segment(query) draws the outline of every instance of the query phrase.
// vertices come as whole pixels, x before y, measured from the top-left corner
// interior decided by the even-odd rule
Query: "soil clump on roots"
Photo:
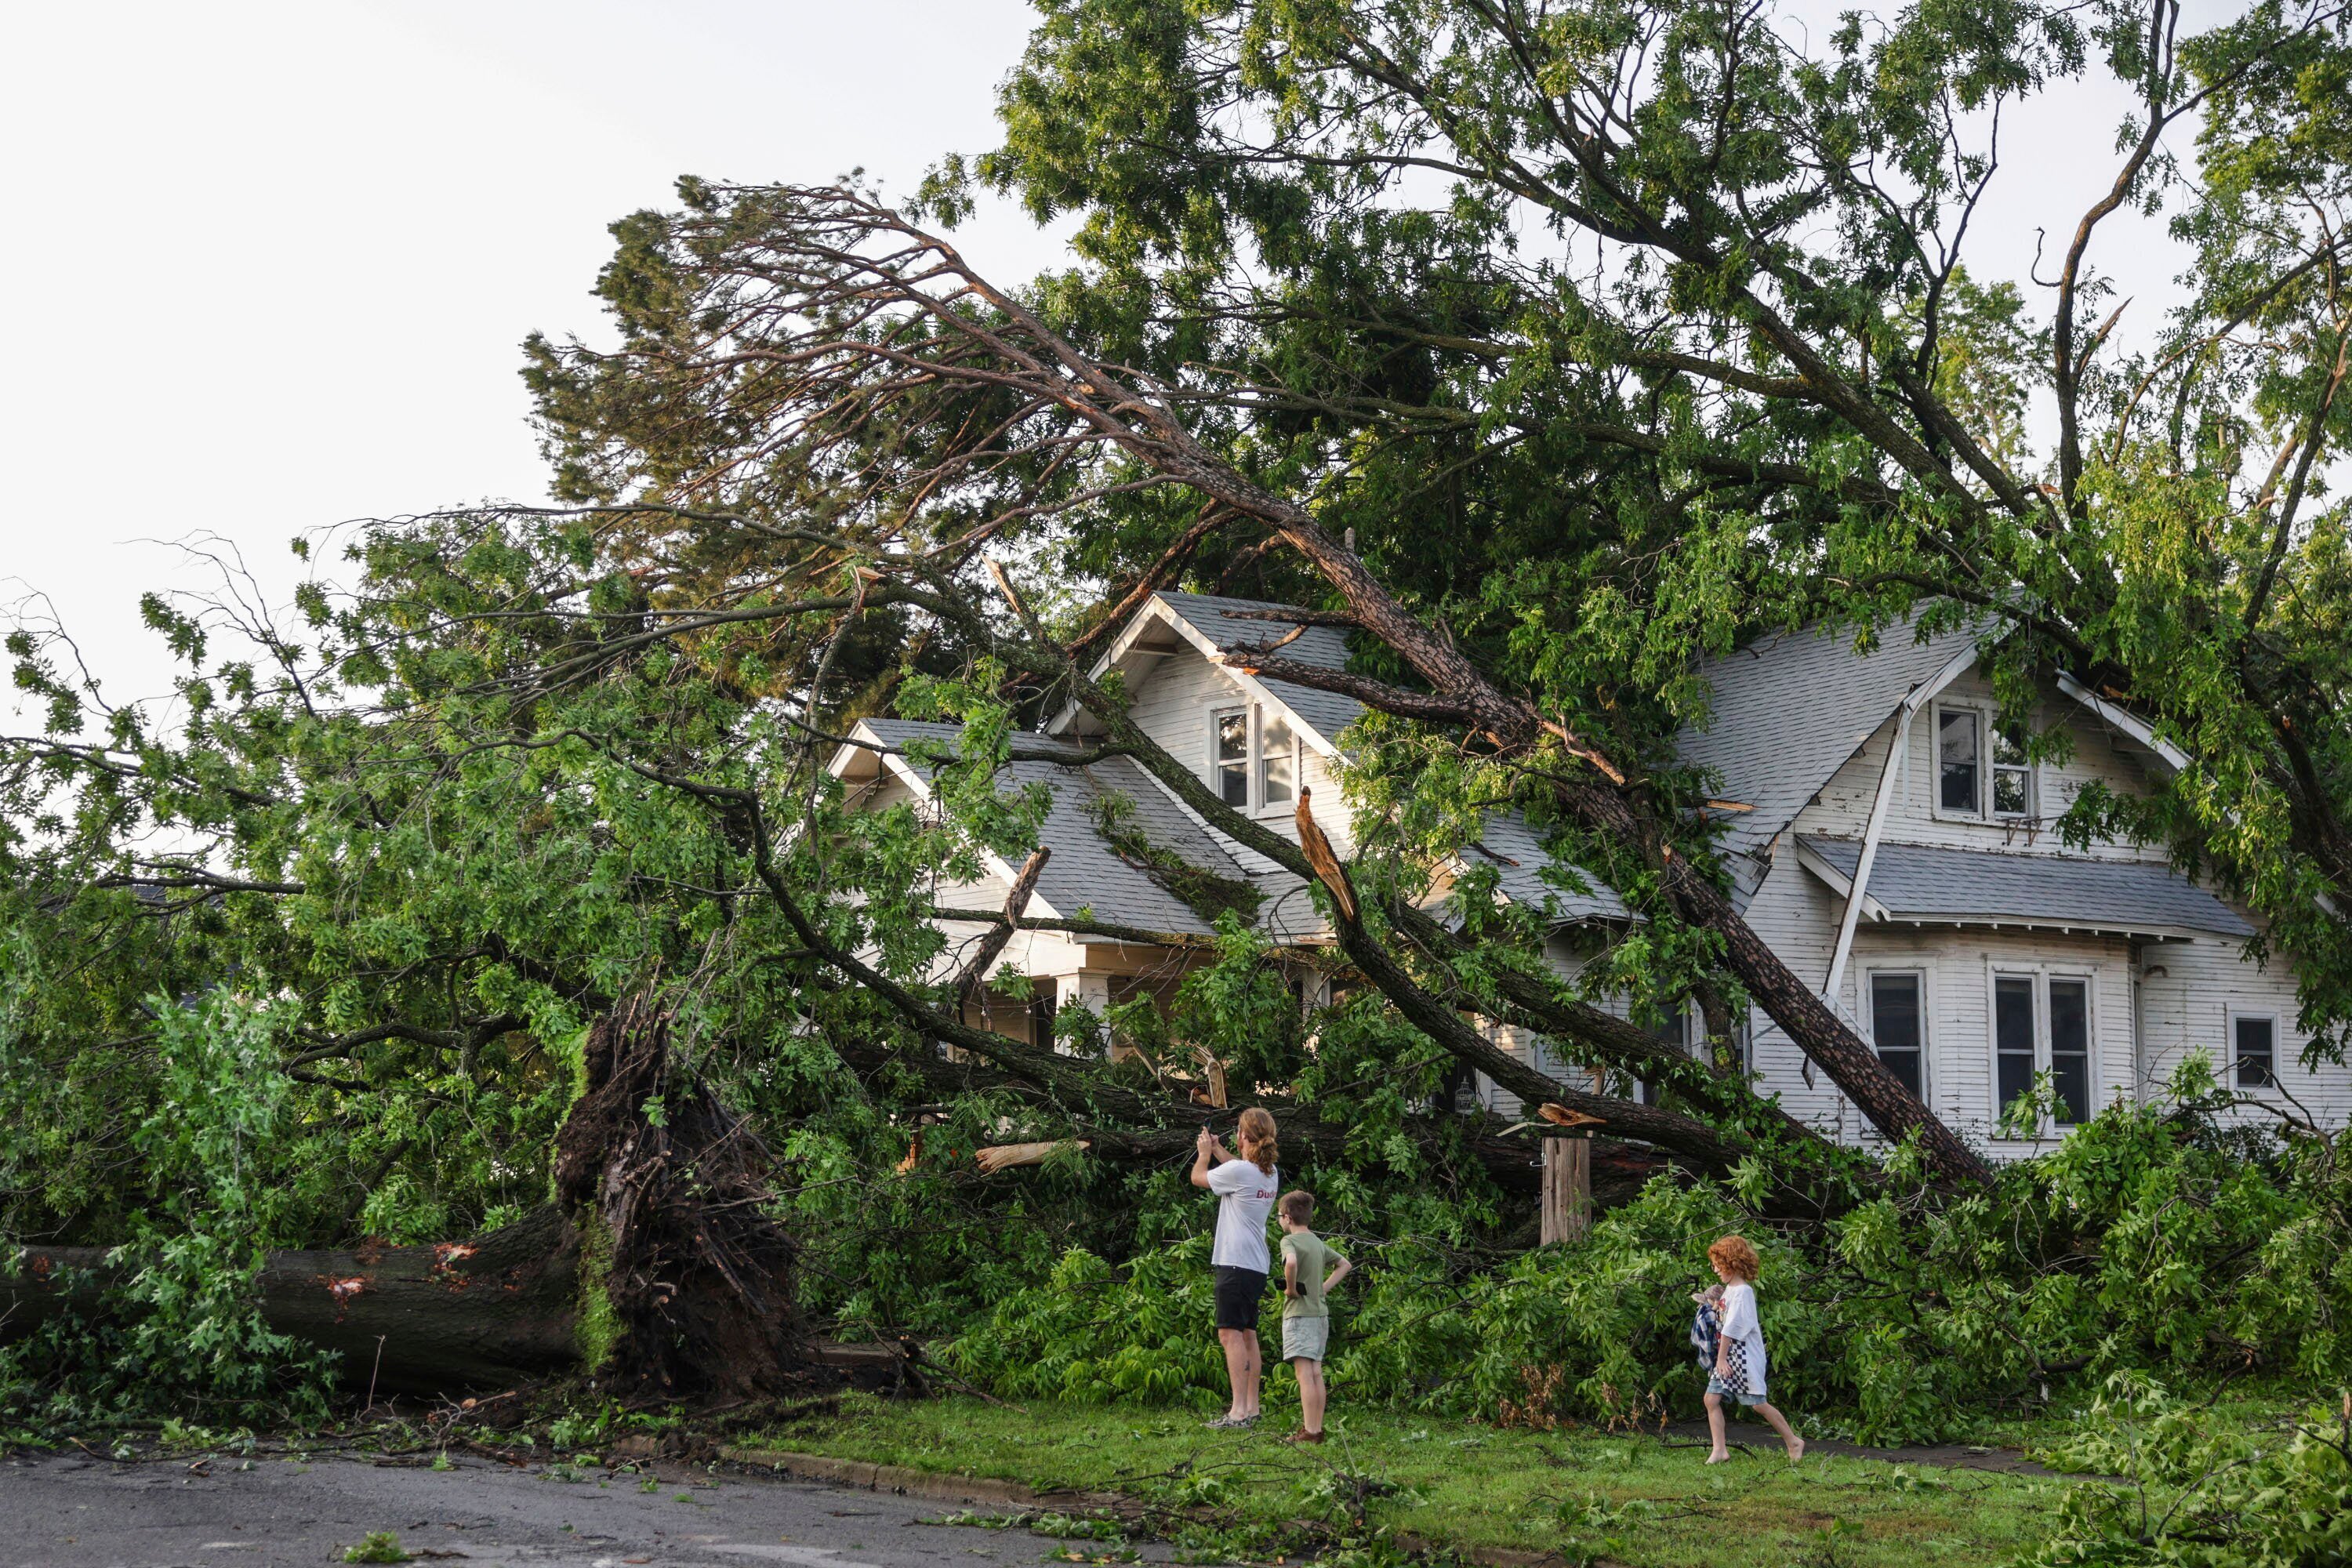
[[[752,1124],[729,1108],[672,1049],[669,1014],[642,993],[625,999],[592,1026],[583,1047],[583,1091],[558,1135],[555,1168],[556,1200],[583,1236],[580,1339],[600,1384],[618,1393],[671,1398],[744,1399],[803,1394],[839,1377],[818,1363],[795,1293],[798,1243],[764,1212],[773,1159]]]

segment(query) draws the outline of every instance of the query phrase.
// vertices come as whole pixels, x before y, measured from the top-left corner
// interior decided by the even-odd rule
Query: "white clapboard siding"
[[[1884,836],[1892,841],[1954,847],[1982,847],[2011,853],[2061,847],[2047,825],[2062,815],[2084,785],[2095,779],[2118,794],[2145,795],[2150,786],[2135,743],[2119,738],[2053,689],[2046,693],[2032,720],[2037,728],[2059,721],[2074,743],[2067,760],[2035,764],[2036,816],[2027,820],[1977,820],[1939,815],[1936,809],[1936,710],[1939,704],[1962,703],[1978,708],[1988,728],[1996,710],[1990,687],[1977,671],[1957,678],[1935,700],[1922,706],[1909,731],[1904,773]],[[1890,718],[1833,776],[1796,820],[1796,833],[1858,837],[1864,831],[1895,724]],[[2117,858],[2163,858],[2126,843],[2102,842],[2067,853]]]
[[[1213,787],[1210,714],[1217,710],[1246,705],[1250,698],[1231,676],[1187,644],[1153,662],[1150,669],[1133,679],[1130,717],[1148,735]],[[1314,792],[1310,805],[1318,824],[1344,855],[1352,838],[1348,815],[1328,756],[1309,746],[1302,749],[1301,782]],[[1273,861],[1237,844],[1212,826],[1213,836],[1254,877],[1276,870]],[[1297,840],[1292,805],[1284,805],[1259,814],[1264,825],[1284,837]]]

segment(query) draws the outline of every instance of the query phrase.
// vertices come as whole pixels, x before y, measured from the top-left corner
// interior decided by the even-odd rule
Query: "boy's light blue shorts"
[[[1754,1406],[1767,1402],[1767,1395],[1761,1392],[1733,1391],[1726,1387],[1719,1378],[1710,1373],[1706,1391],[1708,1394],[1733,1399],[1744,1406]]]
[[[1324,1359],[1328,1339],[1328,1317],[1286,1317],[1283,1321],[1283,1354],[1285,1360],[1308,1359],[1319,1362]]]

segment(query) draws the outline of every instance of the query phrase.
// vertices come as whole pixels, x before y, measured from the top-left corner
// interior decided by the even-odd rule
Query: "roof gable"
[[[1757,855],[1780,835],[1816,794],[1915,690],[1970,663],[1983,628],[1965,626],[1919,639],[1913,618],[1889,627],[1874,653],[1856,654],[1850,634],[1807,631],[1772,634],[1728,656],[1706,661],[1702,669],[1714,696],[1708,723],[1685,728],[1675,741],[1682,761],[1715,772],[1726,796],[1751,808],[1732,817],[1720,847],[1728,855]]]
[[[1039,832],[1039,842],[1052,851],[1037,879],[1034,897],[1046,918],[1070,919],[1089,909],[1097,921],[1187,935],[1213,935],[1213,926],[1146,868],[1119,855],[1096,824],[1110,796],[1123,796],[1130,805],[1122,809],[1140,837],[1202,873],[1247,887],[1250,879],[1210,837],[1172,804],[1133,760],[1118,756],[1076,766],[1084,748],[1067,741],[1025,734],[1015,737],[1017,754],[998,775],[1000,784],[1013,788],[1043,784],[1053,798]],[[898,753],[909,741],[933,741],[953,752],[962,735],[955,724],[870,718],[856,726],[856,737]],[[927,799],[933,769],[902,754],[885,754],[884,764]],[[990,853],[990,868],[1009,883],[1018,874],[1013,867]],[[837,752],[833,771],[845,773],[847,758]]]
[[[1137,673],[1147,661],[1185,647],[1216,667],[1241,690],[1283,716],[1313,751],[1327,755],[1338,754],[1339,736],[1364,710],[1354,699],[1291,682],[1248,674],[1225,663],[1227,652],[1235,647],[1283,641],[1281,658],[1336,671],[1344,670],[1349,657],[1345,638],[1338,629],[1283,619],[1283,613],[1304,614],[1296,607],[1267,602],[1161,590],[1146,602],[1089,671],[1097,679],[1115,667]],[[1060,734],[1079,726],[1080,714],[1073,704],[1055,716],[1048,731]]]

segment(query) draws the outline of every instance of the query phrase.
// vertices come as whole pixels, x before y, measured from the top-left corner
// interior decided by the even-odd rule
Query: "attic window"
[[[1213,708],[1209,714],[1209,761],[1211,780],[1224,805],[1244,811],[1281,811],[1290,809],[1297,797],[1303,755],[1299,738],[1286,721],[1254,707]]]
[[[1937,745],[1938,805],[1944,812],[1975,816],[1979,813],[1980,741],[1979,714],[1969,708],[1940,709],[1937,715]]]
[[[1295,798],[1298,770],[1299,741],[1284,721],[1269,716],[1263,719],[1261,732],[1261,753],[1259,768],[1261,803],[1265,808],[1289,805]]]
[[[1246,810],[1249,803],[1249,716],[1246,709],[1220,710],[1212,714],[1212,745],[1214,779],[1221,799],[1228,805]]]
[[[2026,755],[2022,728],[2012,726],[2000,726],[1993,731],[1992,758],[1992,815],[1998,817],[2021,817],[2032,816],[2032,772]]]

